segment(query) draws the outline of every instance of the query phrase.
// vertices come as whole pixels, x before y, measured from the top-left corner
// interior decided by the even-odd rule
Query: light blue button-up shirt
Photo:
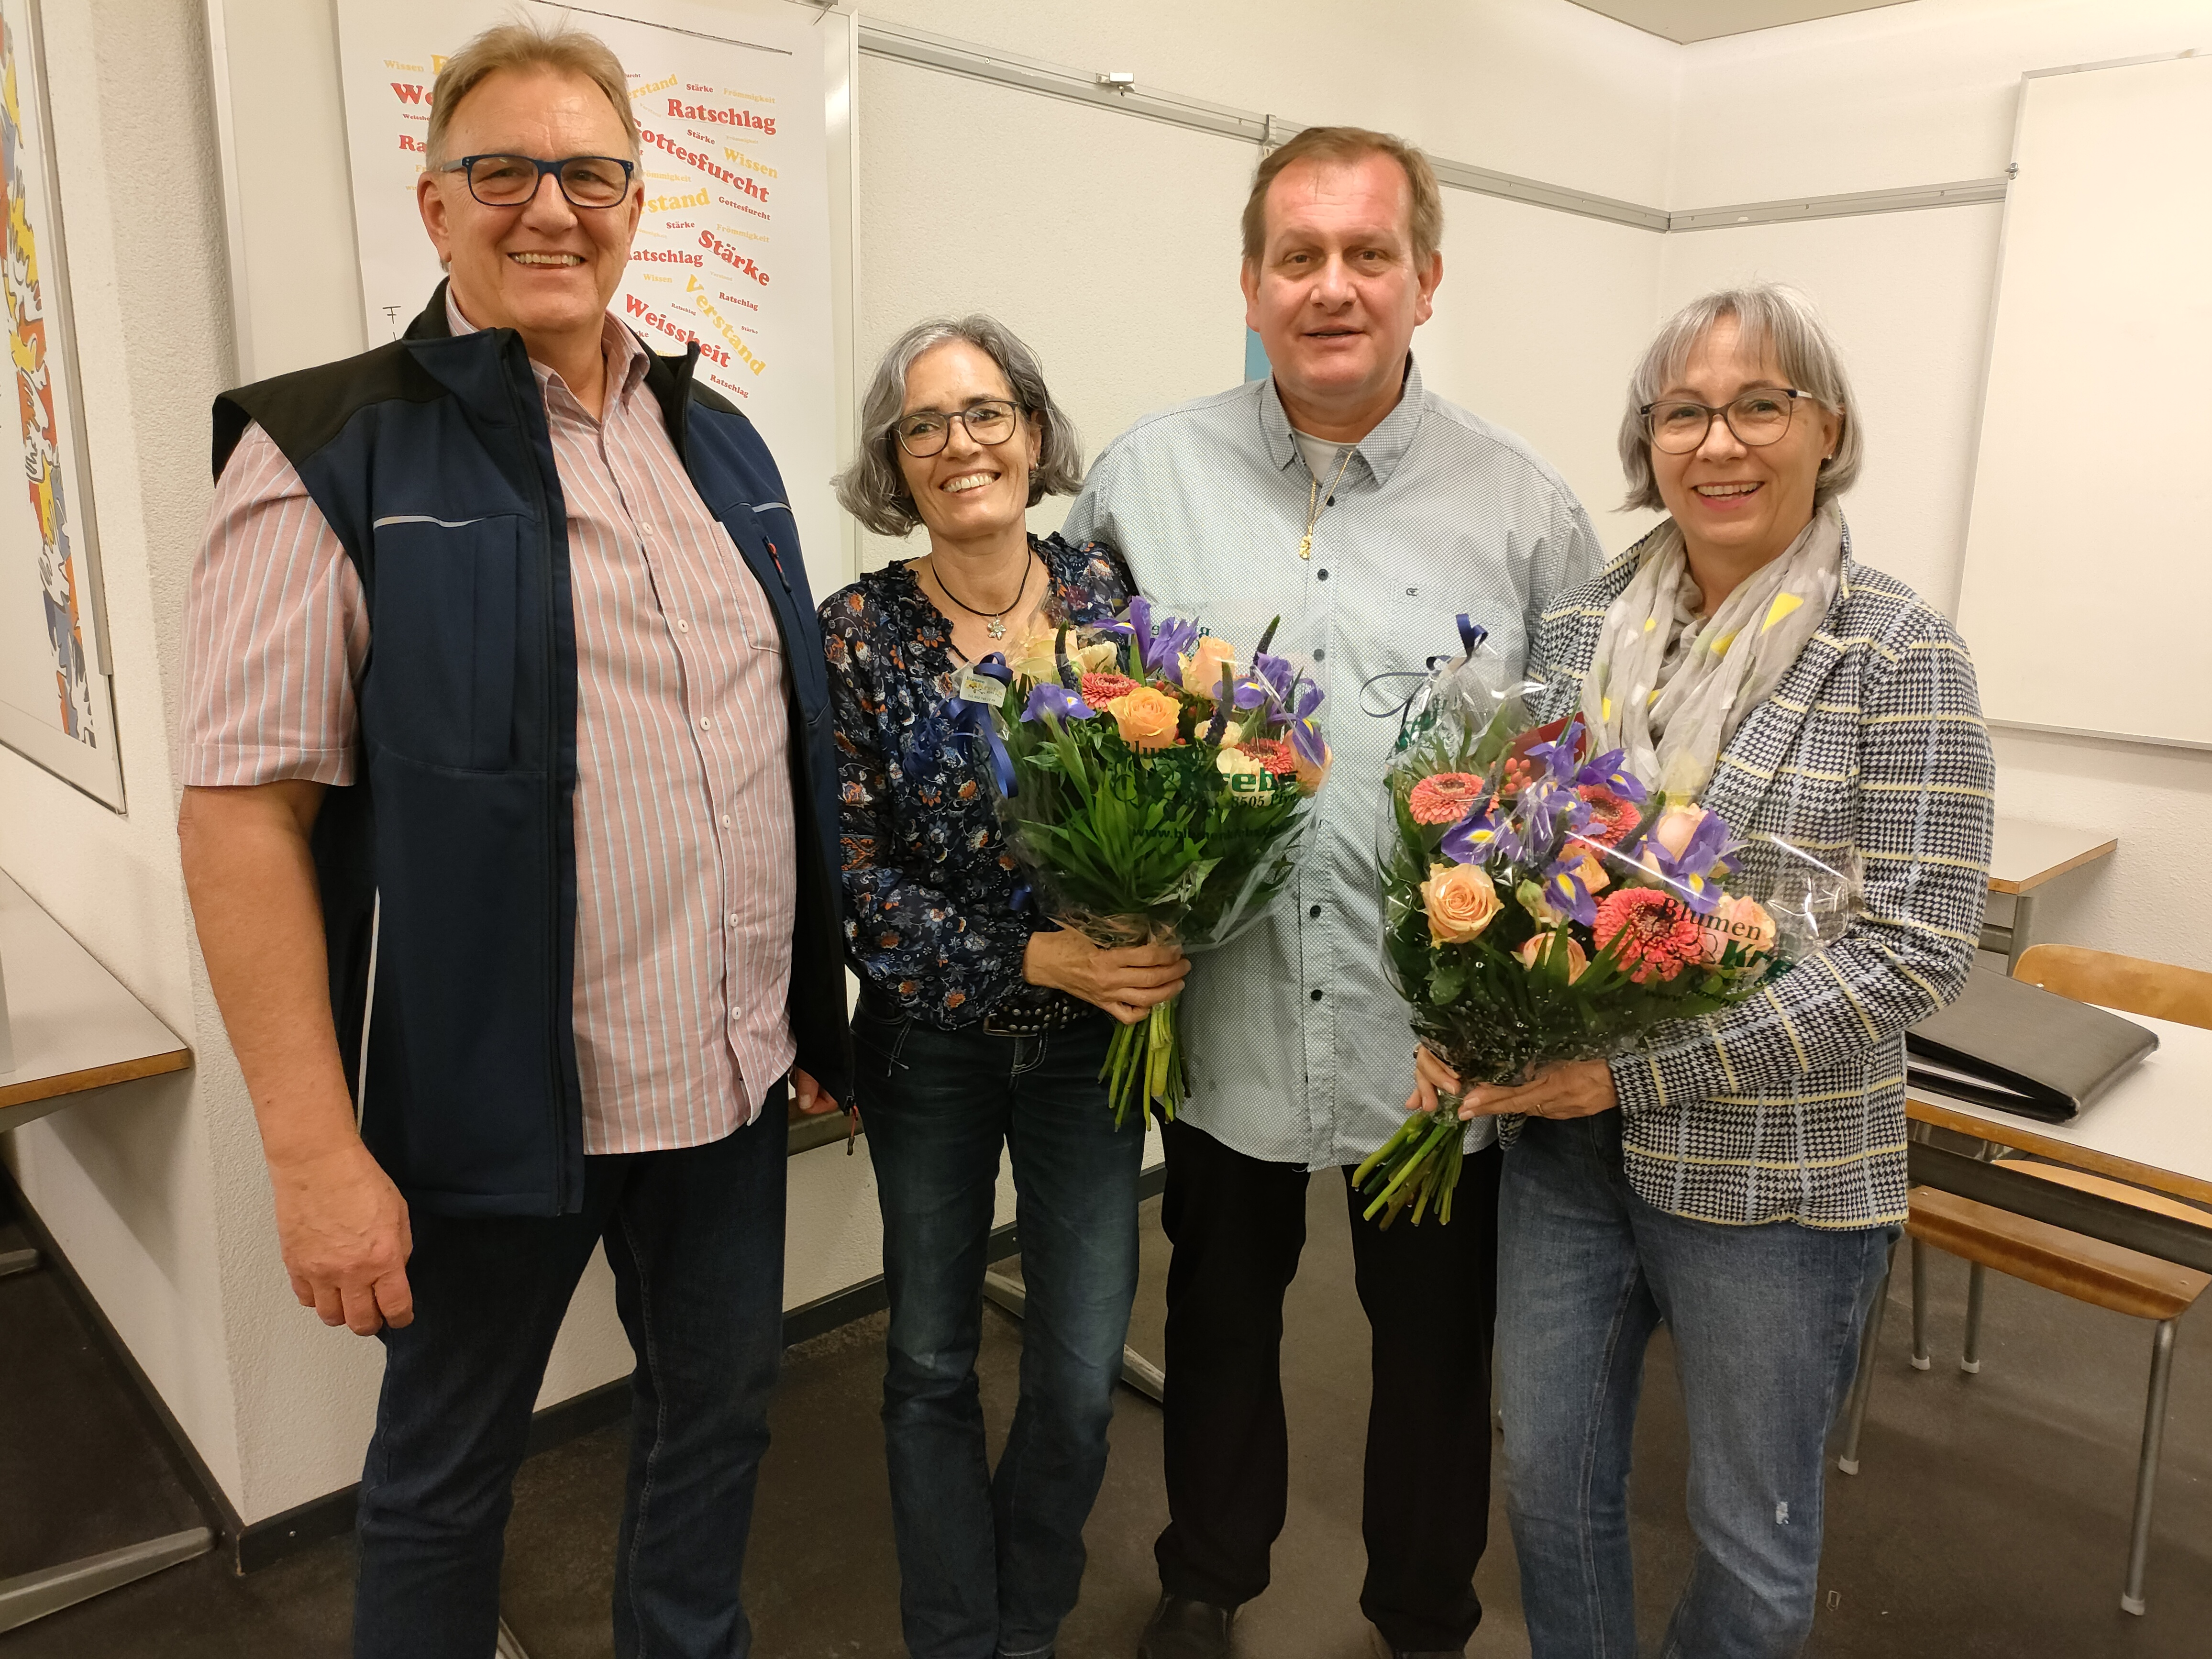
[[[1237,941],[1197,959],[1182,999],[1191,1123],[1249,1157],[1317,1169],[1359,1162],[1397,1127],[1413,1079],[1407,1006],[1384,976],[1376,853],[1383,771],[1412,678],[1387,680],[1360,694],[1375,676],[1423,672],[1431,658],[1458,655],[1457,612],[1487,627],[1503,672],[1520,670],[1544,610],[1596,574],[1603,558],[1587,516],[1561,477],[1519,439],[1427,392],[1410,360],[1401,400],[1354,449],[1315,529],[1310,560],[1297,557],[1314,482],[1271,378],[1151,415],[1119,437],[1098,457],[1063,529],[1069,540],[1100,539],[1121,550],[1143,591],[1171,614],[1197,617],[1246,656],[1272,617],[1282,618],[1273,649],[1300,665],[1328,693],[1319,717],[1336,760],[1316,805],[1304,864],[1287,900]],[[1486,1118],[1469,1133],[1470,1150],[1492,1138]]]

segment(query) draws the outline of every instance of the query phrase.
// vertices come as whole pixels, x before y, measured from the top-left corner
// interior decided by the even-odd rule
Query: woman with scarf
[[[1468,1090],[1461,1113],[1499,1115],[1508,1152],[1500,1201],[1498,1348],[1512,1524],[1534,1659],[1632,1653],[1636,1639],[1626,1490],[1644,1352],[1658,1322],[1670,1329],[1691,1437],[1688,1508],[1698,1549],[1662,1650],[1715,1659],[1795,1656],[1812,1628],[1821,1533],[1825,1438],[1853,1376],[1861,1333],[1907,1210],[1903,1032],[1960,992],[1979,936],[1991,830],[1993,774],[1970,657],[1946,618],[1900,582],[1856,560],[1838,501],[1861,467],[1861,434],[1839,354],[1807,300],[1763,285],[1699,299],[1665,325],[1633,376],[1620,440],[1632,507],[1663,507],[1670,518],[1545,618],[1534,670],[1589,720],[1596,750],[1625,750],[1628,770],[1719,814],[1744,841],[1747,879],[1775,875],[1780,841],[1839,867],[1863,862],[1863,906],[1845,933],[1730,1010],[1662,1029],[1638,1052],[1549,1067],[1519,1087]],[[1458,1080],[1424,1051],[1419,1099]]]
[[[890,346],[863,398],[861,452],[837,482],[840,501],[866,529],[891,537],[927,530],[928,553],[869,572],[821,605],[841,777],[841,824],[848,958],[861,983],[854,1017],[855,1094],[877,1180],[890,1317],[884,1413],[906,1650],[915,1659],[1044,1659],[1076,1598],[1085,1561],[1082,1530],[1104,1474],[1108,1430],[1138,1272],[1138,1182],[1146,1137],[1141,1121],[1118,1129],[1100,1075],[1115,1020],[1133,1024],[1179,990],[1188,964],[1171,945],[1100,948],[1026,906],[979,744],[946,716],[964,665],[997,653],[1014,660],[1050,649],[1058,626],[1111,621],[1133,589],[1112,550],[1027,533],[1026,508],[1080,484],[1081,448],[1029,348],[990,317],[918,324]],[[990,1467],[974,1364],[1002,1145],[1012,1157],[1027,1306],[1018,1405],[996,1470]]]

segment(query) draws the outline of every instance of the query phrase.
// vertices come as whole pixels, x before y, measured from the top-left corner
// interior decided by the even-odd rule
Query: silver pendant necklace
[[[994,613],[980,611],[961,600],[951,591],[933,560],[932,573],[939,588],[954,605],[969,614],[987,619],[987,632],[994,641],[1005,639],[1007,632],[1005,617],[1018,605],[1026,592],[1030,564],[1036,557],[1032,550],[1025,562],[1022,580],[1015,596],[1007,605]]]

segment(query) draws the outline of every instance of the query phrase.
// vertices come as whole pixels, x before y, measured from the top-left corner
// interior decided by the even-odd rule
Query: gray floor
[[[1810,1653],[1822,1659],[2207,1655],[2212,1646],[2212,1346],[2183,1322],[2144,1619],[2118,1609],[2149,1328],[2003,1279],[1991,1279],[1982,1375],[1955,1370],[1965,1268],[1939,1256],[1933,1273],[1936,1367],[1910,1370],[1900,1273],[1857,1480],[1832,1479],[1822,1609]],[[793,1351],[753,1536],[748,1583],[762,1659],[895,1659],[901,1651],[877,1409],[881,1326],[878,1318]],[[1363,1321],[1352,1296],[1340,1185],[1316,1181],[1308,1255],[1287,1313],[1285,1381],[1294,1438],[1291,1512],[1271,1590],[1243,1613],[1238,1649],[1247,1659],[1350,1659],[1361,1653],[1358,1459],[1367,1390]],[[164,1515],[175,1504],[126,1409],[33,1280],[0,1281],[0,1417],[12,1437],[0,1450],[0,1579],[131,1524],[130,1470],[149,1469],[146,1504]],[[212,1560],[190,1564],[0,1638],[3,1659],[313,1659],[343,1654],[352,1569],[347,1544],[335,1541],[240,1581]],[[619,1431],[610,1430],[534,1458],[520,1481],[506,1581],[507,1616],[534,1659],[600,1659],[611,1651],[606,1607],[623,1458]],[[1156,1407],[1128,1394],[1114,1425],[1114,1462],[1087,1535],[1092,1553],[1082,1603],[1062,1632],[1064,1659],[1127,1659],[1155,1593],[1150,1542],[1163,1522]],[[1680,1407],[1662,1334],[1650,1366],[1633,1499],[1645,1650],[1652,1652],[1688,1559]],[[1488,1612],[1471,1655],[1525,1655],[1510,1540],[1499,1512],[1478,1582]],[[1020,1327],[992,1312],[981,1367],[984,1398],[997,1434],[1011,1415]],[[1132,1340],[1157,1357],[1166,1248],[1148,1213],[1146,1278]],[[56,1513],[68,1487],[85,1495],[81,1512]]]

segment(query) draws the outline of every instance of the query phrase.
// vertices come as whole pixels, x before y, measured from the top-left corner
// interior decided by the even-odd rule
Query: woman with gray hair
[[[928,554],[869,573],[821,605],[839,759],[848,955],[862,984],[854,1018],[857,1098],[877,1177],[890,1316],[884,1409],[907,1650],[917,1659],[1012,1659],[1049,1654],[1083,1575],[1082,1529],[1105,1472],[1107,1432],[1137,1277],[1137,1182],[1146,1139],[1140,1125],[1117,1131],[1100,1075],[1114,1019],[1133,1024],[1178,991],[1188,964],[1172,946],[1098,947],[1026,908],[979,746],[952,729],[944,711],[967,662],[1049,652],[1059,625],[1105,622],[1127,602],[1131,580],[1112,550],[1027,533],[1026,508],[1080,484],[1080,445],[1028,348],[995,320],[981,315],[912,327],[884,356],[863,403],[861,452],[837,482],[840,501],[869,530],[894,537],[926,528]],[[974,1364],[1001,1142],[1011,1151],[1028,1304],[1018,1406],[996,1472],[989,1469]]]
[[[1784,842],[1838,867],[1863,861],[1863,908],[1844,933],[1726,1012],[1660,1028],[1638,1052],[1548,1067],[1519,1087],[1471,1089],[1460,1110],[1504,1118],[1498,1324],[1510,1516],[1536,1659],[1632,1653],[1636,1630],[1626,1494],[1644,1352],[1657,1322],[1668,1326],[1688,1421],[1694,1559],[1663,1650],[1711,1659],[1796,1655],[1811,1630],[1821,1534],[1825,1438],[1856,1367],[1861,1333],[1907,1210],[1903,1032],[1960,994],[1979,935],[1991,831],[1993,773],[1970,657],[1948,621],[1903,584],[1856,561],[1837,501],[1860,468],[1859,426],[1838,352],[1805,298],[1762,285],[1699,299],[1664,327],[1634,375],[1620,439],[1633,506],[1664,507],[1670,518],[1543,620],[1534,670],[1589,722],[1596,750],[1626,750],[1630,770],[1719,815],[1744,842],[1743,875],[1753,884],[1779,872]],[[1458,1091],[1457,1079],[1424,1051],[1421,1091]]]

